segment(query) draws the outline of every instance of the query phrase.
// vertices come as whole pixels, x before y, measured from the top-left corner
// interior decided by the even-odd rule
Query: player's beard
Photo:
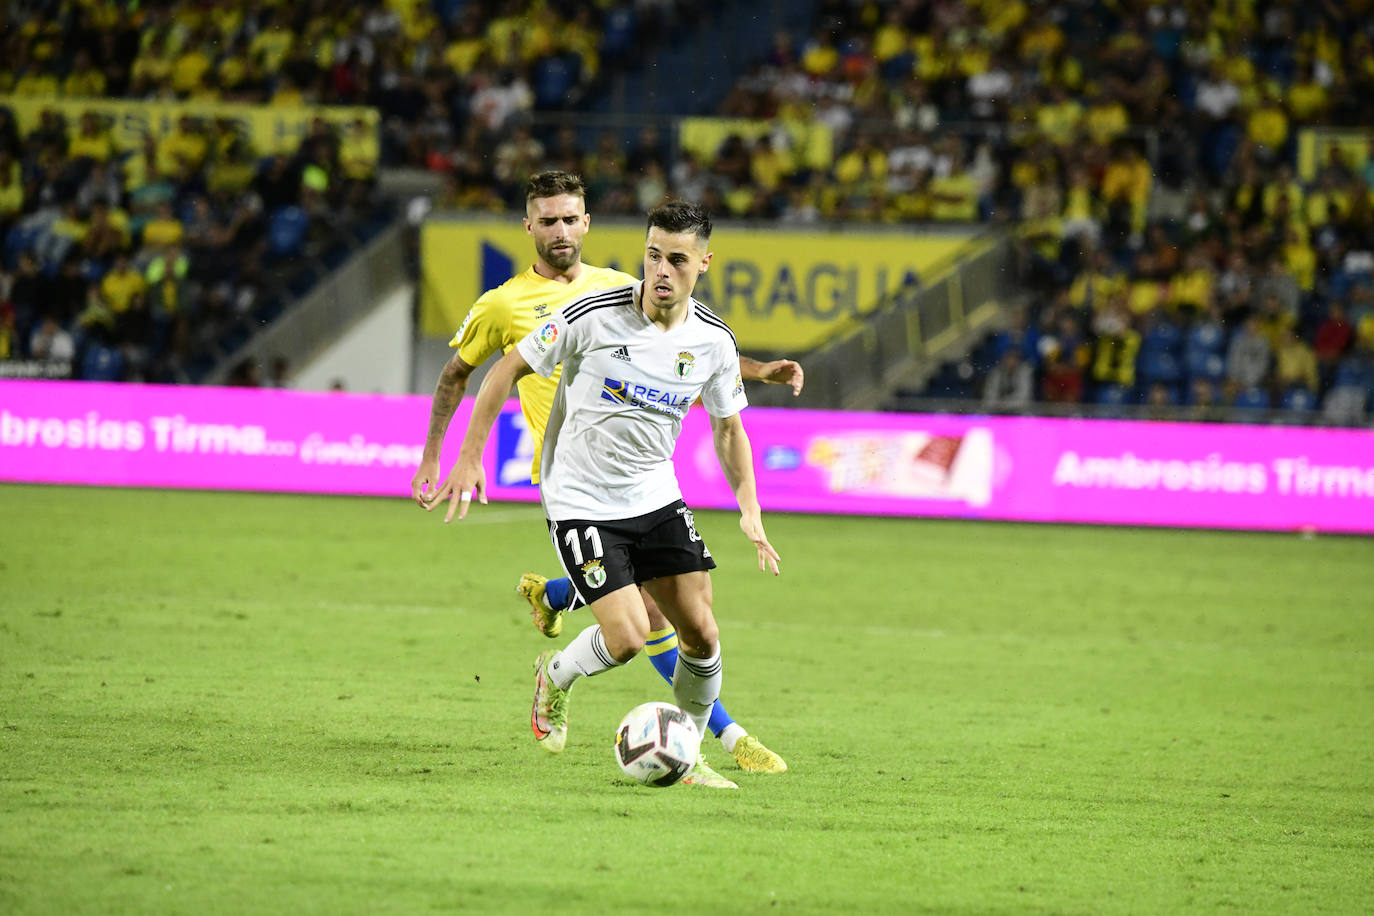
[[[568,246],[564,251],[554,251],[554,242],[546,245],[537,245],[537,250],[541,259],[555,269],[564,272],[579,262],[581,249],[580,245],[570,242],[563,243]]]

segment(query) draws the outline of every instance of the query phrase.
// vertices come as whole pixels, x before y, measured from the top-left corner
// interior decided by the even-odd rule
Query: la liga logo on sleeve
[[[548,322],[541,327],[538,332],[538,341],[541,346],[541,350],[551,345],[556,342],[558,335],[558,328],[554,322]]]

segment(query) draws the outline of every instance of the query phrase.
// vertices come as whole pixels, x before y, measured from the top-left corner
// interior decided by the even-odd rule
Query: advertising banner
[[[148,101],[108,98],[57,98],[0,96],[0,106],[9,107],[14,113],[22,137],[38,125],[42,110],[52,109],[63,113],[70,133],[75,131],[83,114],[92,111],[108,122],[115,147],[122,152],[141,149],[146,135],[162,136],[172,131],[182,117],[233,121],[240,135],[260,154],[279,152],[294,153],[317,116],[341,130],[360,118],[375,136],[380,119],[375,108],[357,106],[283,106],[204,102]]]
[[[753,446],[760,494],[766,511],[1361,533],[1374,533],[1374,430],[1057,419],[831,412],[750,408],[744,415]],[[238,389],[0,380],[0,480],[39,483],[407,496],[428,422],[429,398]],[[706,413],[693,409],[685,423],[674,460],[685,498],[693,508],[734,508],[731,492],[716,463]],[[527,482],[533,443],[513,400],[497,421],[485,457],[491,499],[537,502],[537,489]],[[469,398],[454,417],[444,458],[447,473],[467,425]]]
[[[693,294],[729,323],[742,348],[771,352],[787,350],[801,352],[819,345],[855,317],[877,306],[887,295],[912,284],[929,284],[947,270],[959,256],[978,252],[982,244],[968,233],[916,233],[759,231],[744,233],[721,226],[712,237],[713,260]],[[479,221],[430,219],[422,229],[422,332],[434,336],[452,336],[477,297],[533,264],[533,245],[517,214],[505,219]],[[585,263],[617,268],[637,277],[642,275],[645,226],[605,225],[594,218],[582,251]]]

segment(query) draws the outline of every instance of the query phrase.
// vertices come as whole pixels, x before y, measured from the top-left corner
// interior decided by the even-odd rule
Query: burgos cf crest
[[[594,589],[599,589],[605,584],[607,576],[601,561],[599,560],[591,560],[581,566],[582,573],[585,581],[588,587]]]
[[[677,356],[675,364],[675,372],[678,377],[685,380],[690,374],[694,366],[695,358],[693,354],[687,351],[680,351]]]

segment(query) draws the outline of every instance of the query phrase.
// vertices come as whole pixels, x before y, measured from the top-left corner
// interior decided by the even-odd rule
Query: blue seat
[[[1225,339],[1223,330],[1217,325],[1209,323],[1198,323],[1191,328],[1186,337],[1186,347],[1188,351],[1221,352]]]
[[[1188,377],[1193,379],[1202,378],[1211,381],[1219,381],[1225,374],[1225,360],[1219,353],[1191,350],[1186,355],[1185,360]]]
[[[310,217],[298,206],[281,207],[273,213],[269,222],[268,239],[269,254],[276,258],[284,258],[299,255],[303,249]]]
[[[1237,408],[1254,410],[1267,409],[1271,406],[1269,394],[1261,388],[1251,387],[1241,391],[1237,396],[1233,406]]]
[[[1347,359],[1338,364],[1332,383],[1332,387],[1351,387],[1367,389],[1371,388],[1371,381],[1363,366],[1351,359]]]
[[[1166,350],[1142,351],[1137,368],[1142,382],[1147,384],[1160,383],[1173,385],[1180,381],[1183,375],[1182,368],[1173,354]]]
[[[1310,411],[1316,408],[1317,404],[1316,396],[1307,388],[1302,386],[1294,386],[1284,393],[1281,403],[1283,409],[1293,411]]]
[[[116,349],[92,343],[86,350],[83,356],[81,366],[81,378],[90,381],[120,381],[124,367],[123,355]]]
[[[9,230],[4,239],[3,254],[4,267],[9,270],[15,269],[18,265],[18,258],[21,253],[32,249],[41,231],[41,227],[26,226],[22,224],[16,224]]]
[[[1161,321],[1154,324],[1146,333],[1142,343],[1142,350],[1159,352],[1176,353],[1182,340],[1182,334],[1178,327],[1166,321]]]
[[[608,60],[616,60],[628,56],[634,48],[637,29],[637,21],[633,3],[623,1],[605,13],[603,34],[600,49],[601,56]]]
[[[569,52],[541,58],[534,66],[532,86],[536,107],[542,109],[559,109],[567,106],[569,93],[578,85],[580,77],[580,56]]]
[[[1129,392],[1124,386],[1117,384],[1107,384],[1098,387],[1094,397],[1095,403],[1100,405],[1117,406],[1125,405]]]

